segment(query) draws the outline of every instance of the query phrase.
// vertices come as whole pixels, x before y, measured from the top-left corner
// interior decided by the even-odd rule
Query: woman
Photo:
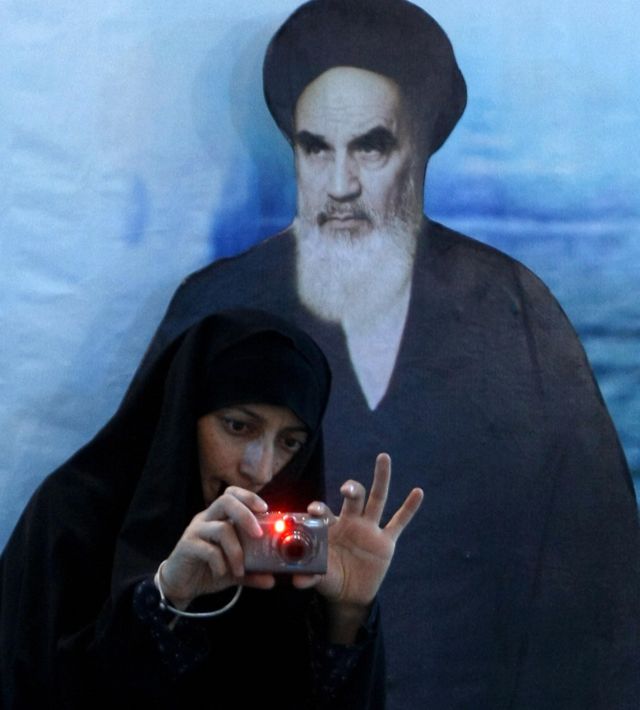
[[[242,707],[253,702],[276,702],[281,707],[382,707],[384,694],[380,636],[374,598],[391,559],[396,540],[421,503],[422,492],[414,489],[384,529],[379,526],[389,483],[389,457],[379,456],[370,497],[359,482],[349,481],[342,486],[343,508],[337,519],[323,503],[321,422],[329,391],[330,373],[322,353],[304,333],[263,312],[239,311],[212,316],[195,325],[167,349],[154,368],[128,392],[118,412],[96,438],[44,481],[29,503],[2,556],[0,624],[4,708],[72,708],[129,706],[180,707],[205,700],[210,708]],[[245,573],[240,535],[260,537],[257,515],[269,509],[299,511],[331,519],[327,574],[288,576],[282,579],[268,573]]]

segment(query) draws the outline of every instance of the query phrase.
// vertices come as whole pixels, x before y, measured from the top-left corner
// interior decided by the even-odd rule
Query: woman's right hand
[[[262,536],[262,531],[255,515],[267,511],[267,503],[255,493],[235,486],[231,486],[206,509],[195,516],[162,567],[161,580],[163,592],[174,606],[184,609],[199,596],[220,591],[230,586],[239,584],[264,589],[270,588],[276,583],[272,574],[245,574],[243,552],[238,534],[239,528],[250,536],[258,538]]]

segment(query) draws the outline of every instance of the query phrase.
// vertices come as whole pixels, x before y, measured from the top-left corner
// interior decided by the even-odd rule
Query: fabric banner
[[[269,115],[262,93],[261,63],[270,36],[296,5],[282,0],[232,4],[217,0],[168,3],[33,1],[4,3],[0,12],[0,126],[2,347],[0,351],[0,540],[4,543],[29,495],[44,476],[93,435],[116,408],[176,287],[187,274],[221,257],[237,254],[289,224],[295,212],[295,180],[291,151]],[[435,0],[421,4],[446,28],[468,85],[468,107],[451,137],[430,162],[425,195],[428,216],[501,249],[530,266],[551,287],[581,336],[633,470],[640,471],[640,392],[639,169],[638,93],[637,8],[631,0],[608,3],[540,0],[476,2]]]

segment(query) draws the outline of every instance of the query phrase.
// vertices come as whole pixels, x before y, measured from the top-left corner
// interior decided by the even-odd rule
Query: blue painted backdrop
[[[112,0],[5,0],[0,13],[0,546],[39,480],[92,435],[114,410],[172,293],[183,276],[216,257],[236,253],[288,223],[294,210],[294,182],[289,150],[271,122],[261,97],[260,62],[269,36],[297,3],[283,0],[263,0],[231,4],[223,0],[144,1]],[[532,267],[550,285],[581,334],[633,469],[640,476],[640,166],[640,53],[636,50],[640,23],[636,0],[457,0],[422,2],[449,32],[469,87],[469,109],[447,144],[433,159],[426,184],[429,215],[507,251]]]

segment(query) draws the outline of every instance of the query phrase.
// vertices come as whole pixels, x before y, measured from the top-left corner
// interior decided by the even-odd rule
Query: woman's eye
[[[286,450],[294,453],[300,450],[304,443],[304,441],[296,438],[291,437],[287,437],[282,440],[283,445]]]
[[[242,434],[247,432],[249,428],[248,424],[240,420],[229,417],[224,417],[222,421],[225,427],[230,433],[235,434]]]

